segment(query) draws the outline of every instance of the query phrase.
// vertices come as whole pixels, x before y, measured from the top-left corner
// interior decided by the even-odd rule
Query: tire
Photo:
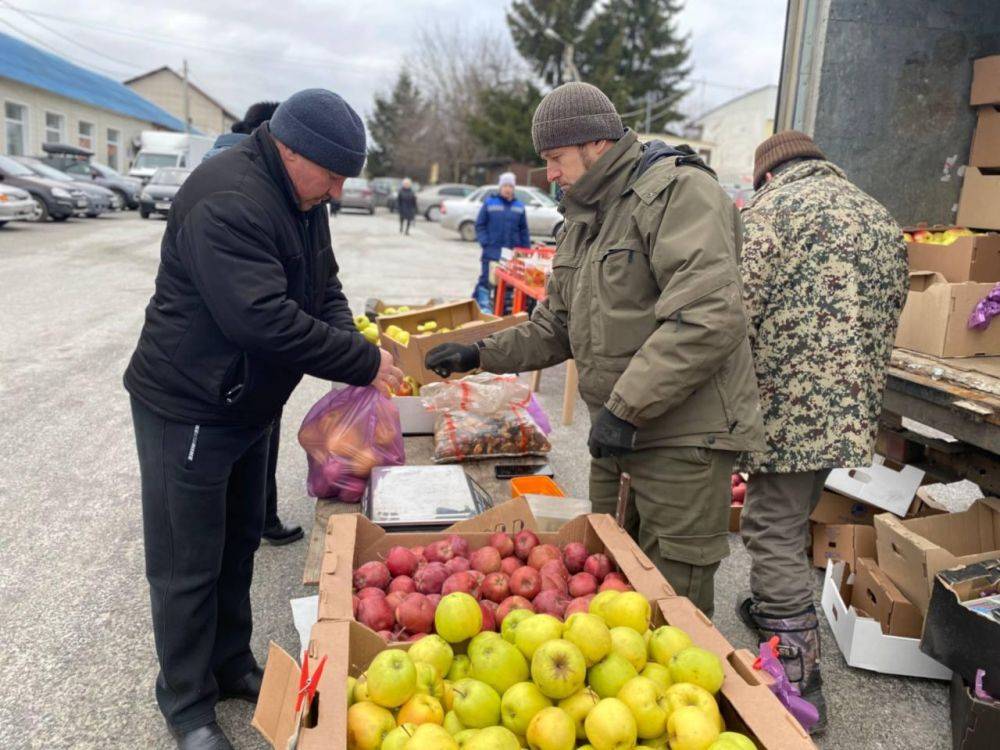
[[[5,221],[0,221],[0,228],[1,228],[7,224],[9,222]]]
[[[127,197],[123,191],[116,189],[111,189],[115,197],[110,209],[113,211],[123,211],[127,209],[128,200]]]
[[[43,199],[36,195],[32,195],[32,198],[35,204],[35,209],[33,215],[28,221],[39,223],[45,222],[49,217],[49,212],[46,204]]]
[[[375,213],[375,209],[374,207],[370,207],[368,210],[369,215],[374,215]]]
[[[468,242],[474,242],[476,239],[476,235],[475,224],[470,221],[464,221],[459,227],[458,231],[462,240]]]
[[[425,215],[428,221],[435,222],[439,222],[441,214],[440,213],[440,207],[435,205],[428,208]]]
[[[56,216],[52,216],[52,220],[55,222],[65,222],[71,216],[68,214],[64,215]]]
[[[150,212],[141,208],[139,210],[140,215],[142,219],[148,219],[150,215]]]

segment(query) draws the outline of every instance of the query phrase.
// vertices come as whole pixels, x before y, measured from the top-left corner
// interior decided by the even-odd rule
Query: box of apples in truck
[[[758,747],[787,750],[814,747],[807,735],[771,692],[767,675],[752,668],[752,654],[735,650],[690,600],[677,596],[653,564],[610,516],[593,514],[574,519],[555,532],[539,532],[526,502],[520,497],[440,533],[389,534],[357,514],[330,518],[320,582],[319,621],[313,630],[309,653],[312,664],[327,655],[326,667],[319,682],[319,696],[309,710],[296,706],[298,665],[273,644],[254,724],[274,746],[283,748],[296,736],[299,748],[320,747],[345,748],[351,719],[344,696],[347,678],[362,675],[375,656],[387,648],[412,648],[412,642],[396,640],[418,638],[437,628],[439,598],[469,597],[486,628],[501,629],[502,619],[523,606],[554,615],[559,621],[576,600],[576,611],[587,611],[595,589],[636,590],[651,607],[651,628],[671,624],[686,631],[693,644],[715,654],[722,674],[716,699],[727,727],[754,735]],[[426,563],[416,570],[417,552]],[[464,650],[465,643],[454,643],[456,653]],[[417,650],[428,648],[436,635]]]

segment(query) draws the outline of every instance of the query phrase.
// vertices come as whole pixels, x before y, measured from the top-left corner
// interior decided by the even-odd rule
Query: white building
[[[166,65],[128,80],[123,83],[142,96],[183,121],[185,115],[184,94],[184,78]],[[232,124],[240,119],[220,103],[195,85],[189,80],[187,86],[189,125],[205,134],[216,135],[230,132]]]
[[[117,81],[85,69],[6,34],[0,33],[0,101],[3,107],[4,122],[0,152],[13,155],[39,155],[44,142],[58,142],[81,147],[92,151],[96,160],[122,172],[128,169],[140,133],[144,130],[184,130],[183,122]]]
[[[774,132],[774,121],[777,99],[777,86],[768,85],[740,96],[723,104],[694,120],[693,125],[700,129],[702,140],[712,144],[712,166],[724,186],[743,187],[752,187],[753,177],[754,153],[757,146]]]

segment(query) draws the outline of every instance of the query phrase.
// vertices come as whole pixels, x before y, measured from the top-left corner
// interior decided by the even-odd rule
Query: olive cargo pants
[[[631,477],[631,496],[626,517],[626,529],[679,595],[688,597],[710,618],[714,610],[714,576],[721,560],[729,554],[728,533],[732,470],[737,453],[697,447],[669,447],[644,449],[614,458],[594,459],[591,464],[590,497],[594,512],[615,515],[620,473],[627,472]]]

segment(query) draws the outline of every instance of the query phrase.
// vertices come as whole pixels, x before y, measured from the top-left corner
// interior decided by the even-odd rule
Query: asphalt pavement
[[[4,423],[0,433],[0,749],[172,748],[152,694],[156,670],[143,561],[138,471],[128,401],[120,379],[133,349],[153,285],[164,220],[142,220],[135,212],[56,224],[10,224],[0,230],[0,414]],[[479,271],[478,248],[420,218],[407,238],[399,235],[395,217],[381,212],[373,216],[343,212],[331,224],[343,285],[357,315],[368,297],[415,303],[431,297],[468,297]],[[945,683],[889,677],[847,667],[823,621],[824,673],[832,726],[818,744],[822,749],[935,750],[950,747]],[[306,543],[277,548],[263,544],[257,556],[253,589],[255,654],[262,660],[271,639],[294,654],[299,649],[288,600],[315,592],[300,584]],[[314,509],[304,490],[305,460],[294,438],[303,415],[329,386],[307,377],[286,407],[278,472],[279,510],[283,520],[310,528]],[[555,430],[551,460],[559,481],[571,495],[586,496],[588,416],[579,402],[573,425]],[[748,560],[737,537],[730,536],[732,552],[717,574],[717,626],[736,646],[753,647],[751,635],[736,619],[731,604],[747,584]],[[229,701],[218,708],[219,720],[239,749],[267,747],[250,725],[251,706]],[[544,373],[540,398],[556,425],[561,413],[562,369]]]

